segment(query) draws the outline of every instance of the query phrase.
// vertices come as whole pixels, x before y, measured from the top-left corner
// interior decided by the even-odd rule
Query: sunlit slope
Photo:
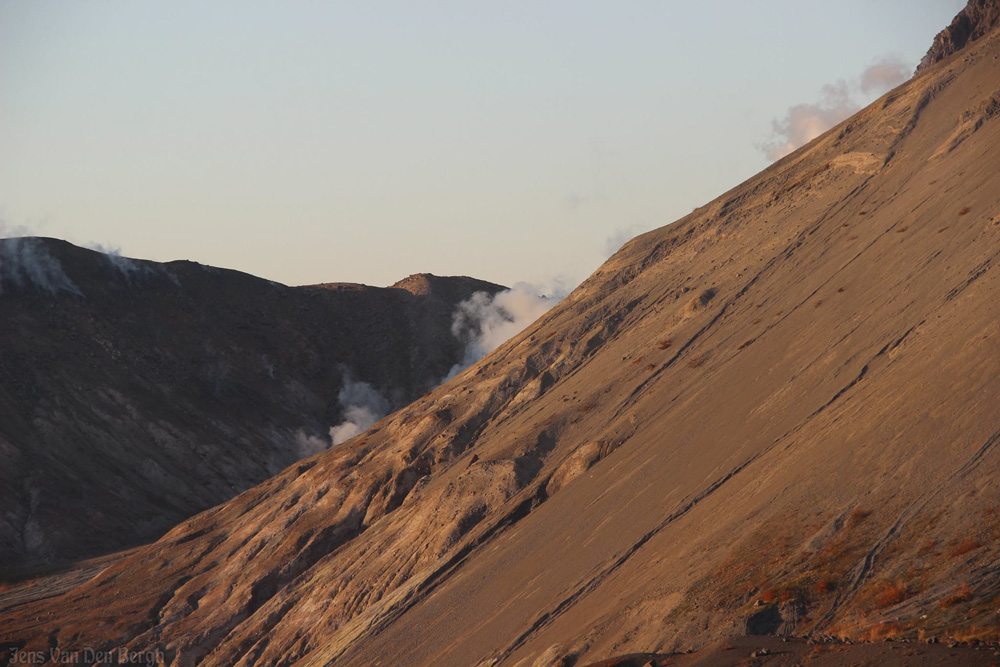
[[[996,635],[998,515],[1000,425],[1000,282],[995,265],[1000,249],[1000,46],[995,32],[888,95],[824,136],[676,223],[634,239],[544,319],[460,376],[347,444],[316,457],[179,526],[160,541],[64,596],[17,608],[4,619],[5,634],[59,643],[163,648],[171,664],[347,664],[551,664],[568,655],[593,660],[629,651],[697,647],[727,632]]]

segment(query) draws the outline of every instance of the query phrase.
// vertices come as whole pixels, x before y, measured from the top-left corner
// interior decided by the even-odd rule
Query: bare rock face
[[[926,55],[922,59],[917,69],[918,73],[962,49],[969,43],[979,39],[1000,25],[1000,0],[969,0],[968,5],[957,14],[950,25],[938,34]]]
[[[329,444],[328,429],[346,418],[338,395],[345,382],[367,382],[397,408],[431,389],[463,355],[462,344],[449,333],[456,305],[477,291],[496,292],[501,286],[462,277],[415,276],[407,280],[425,286],[420,292],[358,285],[328,285],[291,288],[244,274],[185,262],[155,263],[101,254],[51,238],[0,239],[0,460],[5,477],[0,494],[0,571],[75,559],[150,541],[186,517],[226,500]]]

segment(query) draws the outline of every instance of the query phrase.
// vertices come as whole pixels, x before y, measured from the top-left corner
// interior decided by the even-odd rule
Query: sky
[[[183,259],[240,270],[291,285],[343,281],[386,286],[414,272],[472,276],[505,284],[572,285],[586,278],[623,241],[636,233],[668,224],[748,178],[828,124],[875,99],[901,70],[908,76],[935,36],[965,3],[960,0],[723,1],[405,2],[63,0],[0,0],[0,228],[122,250],[125,255],[163,261]]]

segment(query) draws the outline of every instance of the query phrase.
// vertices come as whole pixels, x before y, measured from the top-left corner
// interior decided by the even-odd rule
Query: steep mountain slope
[[[4,638],[28,647],[119,647],[161,650],[167,663],[181,665],[573,665],[621,654],[704,646],[728,633],[828,633],[857,638],[899,635],[997,639],[996,609],[1000,598],[1000,495],[994,482],[1000,471],[1000,172],[1000,35],[994,30],[745,183],[681,220],[632,240],[558,307],[477,365],[344,445],[301,462],[253,489],[176,527],[168,535],[60,597],[22,605],[3,614]]]
[[[54,239],[0,239],[0,460],[6,479],[0,490],[0,569],[91,555],[155,539],[176,523],[273,475],[296,460],[316,452],[329,427],[343,419],[337,395],[347,374],[374,384],[401,405],[433,387],[462,356],[462,344],[449,333],[455,306],[478,289],[494,293],[501,287],[473,279],[414,276],[391,289],[349,285],[290,288],[243,274],[184,262],[160,264],[104,255]]]

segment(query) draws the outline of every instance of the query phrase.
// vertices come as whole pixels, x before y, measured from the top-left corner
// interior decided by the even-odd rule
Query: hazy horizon
[[[613,7],[590,3],[473,7],[455,3],[421,8],[399,3],[374,7],[219,2],[211,4],[0,2],[0,220],[13,229],[117,248],[125,255],[163,261],[186,258],[291,284],[343,281],[385,285],[416,272],[471,276],[500,283],[580,281],[596,268],[620,240],[669,223],[756,173],[773,159],[877,96],[905,69],[910,73],[937,33],[965,3],[893,1],[816,7],[776,1],[763,10],[740,3],[720,3],[710,18],[695,6],[645,2]]]

